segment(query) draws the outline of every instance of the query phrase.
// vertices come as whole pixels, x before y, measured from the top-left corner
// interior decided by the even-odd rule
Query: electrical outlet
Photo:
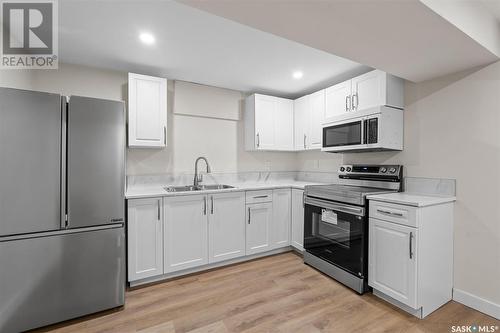
[[[271,171],[271,162],[269,161],[265,161],[264,165],[265,171]]]
[[[320,161],[318,160],[314,160],[314,167],[315,169],[319,169],[319,167]]]

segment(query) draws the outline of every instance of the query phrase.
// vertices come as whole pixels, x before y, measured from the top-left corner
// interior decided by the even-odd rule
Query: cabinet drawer
[[[246,204],[255,203],[271,202],[272,200],[272,190],[260,190],[256,191],[247,191],[246,194]]]
[[[370,218],[375,218],[381,220],[392,222],[404,225],[413,227],[417,227],[417,218],[416,214],[417,208],[409,206],[370,200],[369,214]]]

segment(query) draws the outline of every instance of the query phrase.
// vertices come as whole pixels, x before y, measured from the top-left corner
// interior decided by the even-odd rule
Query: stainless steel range
[[[368,290],[368,202],[365,196],[373,194],[402,191],[403,166],[397,165],[342,165],[339,170],[339,183],[331,185],[314,185],[305,187],[304,199],[305,207],[304,232],[304,262],[330,276],[361,294]]]

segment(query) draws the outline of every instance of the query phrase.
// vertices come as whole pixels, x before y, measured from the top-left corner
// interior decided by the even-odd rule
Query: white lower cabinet
[[[164,273],[169,273],[198,266],[203,265],[208,263],[208,223],[207,218],[208,208],[207,197],[204,195],[184,195],[186,196],[168,197],[164,197],[164,213],[165,217],[164,226]]]
[[[127,226],[128,246],[128,280],[133,281],[158,275],[163,274],[163,246],[161,202],[162,198],[140,199],[128,200],[128,222]]]
[[[235,258],[245,255],[245,192],[231,192],[227,193],[216,194],[207,196],[209,200],[208,231],[209,257],[209,263],[213,263]]]
[[[183,270],[193,271],[203,266],[279,249],[285,249],[291,244],[302,251],[304,209],[302,203],[303,191],[289,188],[270,190],[260,190],[216,193],[212,194],[194,194],[142,199],[128,199],[128,280],[133,285],[145,283],[162,276],[166,277],[181,274]]]
[[[453,203],[445,203],[419,207],[370,199],[369,204],[369,260],[368,283],[373,289],[374,294],[418,317],[423,318],[451,300],[453,284]]]
[[[415,258],[417,239],[417,229],[411,227],[371,218],[369,221],[370,224],[369,229],[369,285],[400,302],[413,308],[416,308],[416,291],[417,287],[416,282],[416,258]]]
[[[291,212],[292,216],[291,229],[291,245],[299,251],[303,251],[304,227],[304,208],[303,199],[304,191],[297,189],[292,189],[291,192],[292,196],[291,201]]]
[[[291,209],[291,188],[285,188],[283,189],[277,189],[273,190],[273,201],[272,206],[273,216],[271,224],[271,248],[274,249],[289,246],[290,242]]]
[[[246,255],[249,255],[267,251],[271,249],[270,232],[270,226],[273,215],[273,206],[272,202],[265,202],[263,203],[259,203],[247,204],[246,209]]]

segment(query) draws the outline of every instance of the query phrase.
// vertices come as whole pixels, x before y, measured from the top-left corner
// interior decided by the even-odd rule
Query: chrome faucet
[[[196,188],[200,185],[198,184],[203,181],[202,173],[198,175],[198,164],[199,160],[204,160],[206,164],[207,168],[206,171],[207,173],[211,173],[211,169],[208,160],[204,157],[198,157],[195,162],[195,170],[193,186]]]

